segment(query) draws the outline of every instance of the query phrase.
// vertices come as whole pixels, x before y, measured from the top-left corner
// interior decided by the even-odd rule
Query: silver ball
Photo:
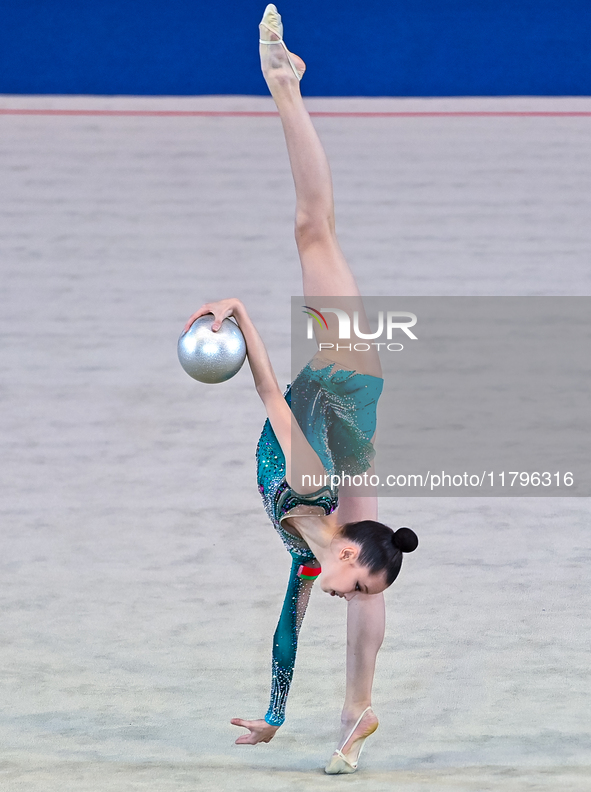
[[[220,328],[216,333],[211,330],[214,319],[213,314],[208,314],[197,319],[186,332],[181,335],[178,342],[178,356],[182,367],[190,376],[199,381],[210,384],[223,382],[234,376],[243,365],[246,355],[246,345],[242,332],[234,322],[228,319],[224,319]]]

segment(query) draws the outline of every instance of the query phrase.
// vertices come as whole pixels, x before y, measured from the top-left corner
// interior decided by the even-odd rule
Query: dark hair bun
[[[417,547],[419,542],[417,536],[414,531],[413,531],[407,527],[400,527],[393,535],[393,544],[404,553],[408,553],[414,551]]]

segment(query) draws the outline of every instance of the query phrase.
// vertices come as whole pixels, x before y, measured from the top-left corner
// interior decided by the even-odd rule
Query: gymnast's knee
[[[335,237],[334,224],[334,219],[331,212],[324,212],[320,211],[312,213],[298,210],[296,214],[295,225],[295,237],[298,248],[305,248],[315,244],[332,243]]]

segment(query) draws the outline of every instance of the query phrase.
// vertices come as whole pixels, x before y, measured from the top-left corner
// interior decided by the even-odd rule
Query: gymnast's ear
[[[351,563],[357,561],[360,552],[359,548],[352,544],[344,547],[340,550],[339,555],[339,560]]]

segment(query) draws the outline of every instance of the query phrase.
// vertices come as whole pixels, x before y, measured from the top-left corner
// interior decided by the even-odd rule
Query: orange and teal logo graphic
[[[325,318],[321,312],[315,309],[305,305],[301,307],[307,309],[302,312],[313,319],[315,319],[321,328],[325,327],[328,331],[328,324]]]

